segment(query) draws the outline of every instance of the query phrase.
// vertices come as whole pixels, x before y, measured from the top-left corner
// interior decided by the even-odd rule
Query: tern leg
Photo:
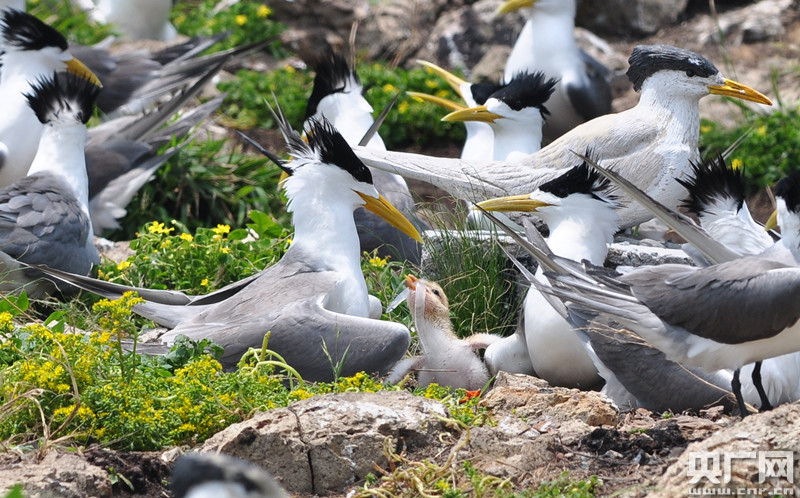
[[[752,379],[755,387],[759,395],[761,401],[760,412],[771,410],[773,407],[770,401],[767,396],[762,383],[761,372],[761,361],[756,361],[752,373]]]
[[[750,413],[745,404],[741,391],[741,384],[739,376],[740,374],[740,369],[738,368],[734,370],[733,377],[731,381],[731,387],[737,401],[740,412],[740,416],[743,418],[750,414]]]

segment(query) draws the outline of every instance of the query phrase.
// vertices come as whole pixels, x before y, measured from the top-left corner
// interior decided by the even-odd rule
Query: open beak
[[[413,275],[410,274],[406,276],[405,281],[407,287],[412,290],[416,290],[416,285],[418,281],[418,278]]]
[[[479,207],[487,211],[512,212],[531,212],[543,207],[551,206],[551,204],[531,198],[529,193],[524,195],[519,195],[495,198],[486,200],[476,204]]]
[[[365,208],[379,216],[398,229],[421,244],[423,241],[421,235],[408,219],[393,206],[380,194],[377,199],[361,193],[357,192],[360,197],[365,201]]]
[[[749,87],[735,81],[726,78],[723,85],[708,85],[709,93],[728,96],[751,101],[767,105],[772,105],[771,100],[759,92]]]
[[[765,230],[767,231],[775,229],[778,227],[777,218],[777,210],[774,210],[765,224]]]
[[[507,0],[501,5],[500,5],[496,11],[496,14],[499,15],[505,14],[524,8],[529,7],[533,7],[535,3],[535,0]]]
[[[66,62],[67,70],[68,71],[80,77],[90,81],[95,85],[101,88],[104,87],[98,78],[90,69],[77,59],[74,58]]]
[[[422,101],[427,101],[445,108],[451,111],[466,109],[467,107],[464,105],[450,100],[424,93],[411,91],[407,91],[406,93],[411,96]]]
[[[450,86],[463,98],[462,89],[462,85],[468,84],[470,83],[440,67],[430,62],[422,60],[417,60],[417,63],[429,69],[447,81]]]
[[[454,111],[448,114],[440,120],[448,122],[457,121],[475,121],[493,123],[495,120],[503,118],[503,116],[488,111],[486,105],[478,106]]]

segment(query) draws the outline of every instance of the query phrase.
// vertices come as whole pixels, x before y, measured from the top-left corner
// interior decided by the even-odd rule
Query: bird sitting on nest
[[[359,206],[366,206],[420,242],[420,235],[407,219],[378,194],[369,171],[357,158],[342,136],[326,121],[312,123],[308,144],[291,127],[281,112],[276,117],[293,159],[286,164],[274,157],[290,176],[283,182],[295,231],[292,245],[279,262],[255,275],[207,295],[189,296],[179,292],[133,288],[40,267],[47,274],[108,298],[119,298],[125,291],[134,290],[147,302],[134,307],[134,312],[172,329],[161,338],[168,345],[180,334],[195,340],[208,339],[222,346],[225,351],[220,361],[225,368],[235,368],[242,355],[251,347],[260,347],[266,333],[271,331],[268,347],[277,352],[307,380],[328,381],[333,379],[333,365],[342,364],[341,375],[351,375],[358,372],[385,373],[404,355],[410,342],[409,330],[401,324],[369,318],[380,316],[380,303],[368,293],[360,263],[359,243],[352,213]]]
[[[600,116],[575,128],[539,151],[518,162],[461,160],[395,152],[382,152],[356,147],[356,153],[369,166],[431,183],[446,190],[456,197],[475,202],[488,198],[529,193],[541,184],[558,176],[566,169],[579,165],[582,161],[573,154],[591,149],[602,162],[614,163],[614,168],[655,199],[668,206],[675,206],[685,194],[685,189],[675,180],[689,170],[691,161],[699,160],[698,143],[700,126],[699,100],[709,94],[723,95],[771,105],[769,98],[737,82],[725,78],[708,59],[691,51],[664,45],[636,46],[629,60],[630,67],[627,73],[636,91],[641,92],[639,103],[633,108],[620,113]],[[620,214],[622,229],[648,220],[653,216],[639,204],[621,201]]]

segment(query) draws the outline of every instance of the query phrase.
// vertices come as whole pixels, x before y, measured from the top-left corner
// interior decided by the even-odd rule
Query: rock
[[[685,10],[688,4],[688,0],[612,0],[601,2],[579,0],[577,7],[576,24],[584,27],[600,35],[621,37],[626,39],[654,34],[660,29],[674,24]]]
[[[416,53],[423,47],[437,20],[448,4],[448,0],[385,0],[371,7],[365,21],[359,25],[356,47],[365,52],[369,60],[380,59],[391,61],[397,64],[404,64],[415,57]]]
[[[33,455],[22,457],[8,454],[4,457],[0,466],[0,491],[3,495],[16,484],[24,484],[24,496],[57,497],[61,498],[108,497],[112,496],[112,485],[106,471],[88,462],[78,454],[56,450],[51,450],[38,462]]]
[[[461,450],[461,456],[471,462],[474,468],[486,473],[503,478],[514,477],[521,480],[517,484],[521,486],[539,486],[534,480],[528,483],[522,477],[532,475],[536,470],[557,459],[553,449],[563,444],[576,443],[596,426],[617,424],[618,413],[609,399],[597,392],[552,387],[544,380],[525,375],[500,372],[493,388],[481,403],[488,408],[491,418],[497,422],[496,426],[472,427],[469,432],[469,440]]]
[[[800,490],[800,402],[784,405],[768,412],[751,415],[729,427],[716,432],[705,440],[690,444],[676,462],[670,466],[658,482],[655,491],[648,496],[654,497],[686,496],[692,488],[703,494],[726,494],[722,490],[726,488],[742,494],[773,494],[796,495]],[[776,475],[759,483],[759,456],[772,464],[769,468]],[[708,477],[704,477],[698,470],[707,470],[706,476],[712,476],[720,482],[716,484]],[[730,461],[730,466],[726,462],[726,454]],[[690,467],[690,459],[693,465],[694,473]],[[788,461],[792,463],[791,468],[787,468]],[[780,491],[788,488],[788,492]]]
[[[219,452],[247,460],[268,470],[280,480],[282,486],[291,492],[320,494],[341,491],[359,481],[374,470],[374,465],[386,465],[383,447],[386,437],[392,437],[396,444],[403,445],[410,451],[434,443],[438,434],[446,430],[445,424],[438,417],[448,417],[444,406],[437,401],[414,396],[407,392],[384,392],[380,393],[346,393],[318,396],[292,404],[290,407],[257,414],[252,419],[229,427],[206,441],[200,451]]]
[[[793,7],[793,0],[763,0],[752,5],[720,14],[716,20],[710,17],[703,19],[699,25],[705,29],[705,43],[720,44],[720,33],[724,38],[726,43],[736,45],[744,43],[752,43],[775,39],[785,34],[784,19]]]

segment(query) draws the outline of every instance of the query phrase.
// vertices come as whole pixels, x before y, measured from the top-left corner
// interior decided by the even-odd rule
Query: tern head
[[[478,206],[488,211],[521,212],[537,212],[549,225],[552,220],[564,218],[581,213],[591,217],[605,211],[611,212],[619,206],[610,181],[584,163],[568,170],[560,176],[541,185],[533,193],[491,199],[478,203]]]
[[[771,101],[767,97],[753,89],[723,76],[713,63],[701,55],[684,49],[666,45],[642,45],[634,48],[629,61],[630,66],[626,74],[637,92],[650,86],[657,92],[699,98],[709,94],[723,95],[770,105]]]
[[[433,103],[453,111],[484,104],[491,94],[497,90],[502,86],[489,83],[471,83],[436,65],[427,61],[419,60],[417,62],[447,81],[453,90],[460,95],[467,104],[466,106],[462,104],[440,97],[419,92],[406,92],[412,96]]]
[[[743,168],[727,168],[723,156],[719,155],[711,159],[692,164],[692,178],[676,180],[687,189],[689,196],[683,200],[682,207],[699,216],[724,212],[737,213],[742,209],[745,199],[745,180]]]
[[[545,12],[554,15],[560,14],[569,16],[574,18],[576,13],[576,0],[506,0],[496,9],[496,14],[501,15],[523,9],[524,14],[528,17],[533,17],[538,12]]]
[[[315,72],[315,76],[312,93],[307,103],[305,119],[326,117],[331,121],[340,113],[364,112],[371,115],[373,109],[362,95],[363,88],[358,77],[351,64],[342,54],[329,50],[311,64]]]
[[[784,241],[789,247],[796,248],[800,247],[800,171],[791,174],[781,180],[775,187],[773,191],[776,203],[776,209],[766,224],[766,229],[771,229],[780,226],[782,236]]]
[[[15,54],[19,54],[21,58],[14,60],[13,64],[21,64],[48,68],[48,72],[53,71],[68,71],[90,80],[97,86],[102,86],[98,78],[84,65],[69,53],[67,40],[59,32],[34,16],[15,9],[4,9],[0,15],[0,32],[5,46],[6,54],[2,59],[5,66]]]
[[[342,135],[324,118],[320,121],[313,119],[309,120],[308,144],[304,141],[298,133],[292,129],[281,112],[276,118],[287,142],[288,148],[293,158],[291,162],[282,164],[285,171],[290,175],[283,183],[288,199],[288,210],[293,211],[295,202],[320,204],[319,209],[328,209],[332,206],[321,205],[327,202],[349,205],[351,211],[362,206],[376,214],[417,241],[422,242],[421,236],[411,223],[379,193],[374,185],[371,172],[357,157]]]
[[[420,279],[410,274],[406,276],[405,282],[409,292],[406,300],[410,310],[413,310],[419,283],[424,288],[425,294],[425,306],[424,311],[425,319],[432,322],[441,322],[446,321],[448,328],[450,325],[449,301],[443,290],[439,284],[432,281]]]
[[[101,89],[90,81],[70,73],[55,73],[51,76],[46,78],[39,78],[32,86],[30,93],[25,94],[28,104],[34,111],[40,122],[47,124],[62,122],[78,122],[85,125],[93,114],[94,106]]]
[[[516,75],[507,83],[492,93],[483,105],[454,111],[441,119],[445,121],[482,121],[492,123],[501,119],[537,124],[535,121],[542,121],[550,113],[544,105],[554,91],[558,80],[552,78],[548,78],[541,72],[521,72]]]

